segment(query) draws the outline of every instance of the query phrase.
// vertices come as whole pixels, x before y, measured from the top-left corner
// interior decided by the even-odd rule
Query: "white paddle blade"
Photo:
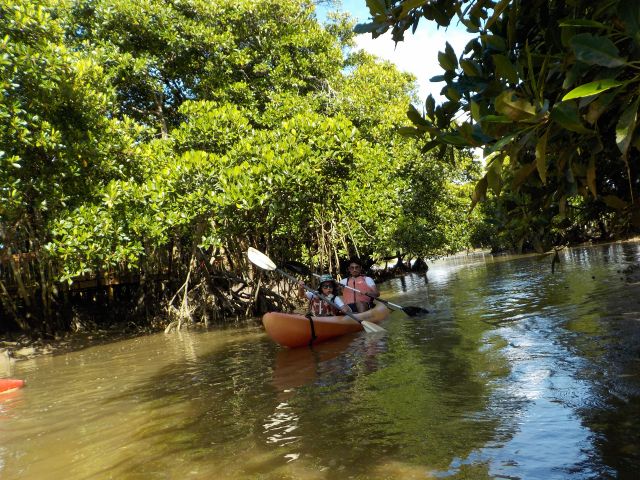
[[[277,267],[269,257],[264,254],[253,247],[249,247],[247,254],[250,262],[262,269],[272,271],[277,269]]]
[[[382,327],[378,325],[371,322],[366,321],[362,321],[361,323],[365,331],[365,332],[370,333],[385,332],[386,330]]]

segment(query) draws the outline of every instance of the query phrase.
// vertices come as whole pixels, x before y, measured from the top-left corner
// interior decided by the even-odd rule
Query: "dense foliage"
[[[486,208],[502,240],[520,246],[527,242],[541,252],[556,244],[593,238],[608,238],[640,231],[640,138],[637,134],[640,72],[640,3],[624,0],[597,2],[586,0],[403,0],[399,1],[367,0],[373,21],[357,26],[356,31],[370,32],[376,37],[390,30],[395,41],[402,41],[407,30],[415,31],[421,21],[432,21],[445,28],[458,21],[476,36],[458,56],[448,43],[438,57],[444,73],[432,80],[447,82],[442,91],[447,100],[438,106],[430,96],[426,101],[423,114],[412,112],[413,133],[429,139],[426,149],[445,146],[483,148],[487,159],[486,175],[477,183],[472,204],[484,199],[489,191],[498,196]]]
[[[152,316],[166,312],[177,317],[208,320],[237,317],[287,305],[286,284],[274,289],[275,277],[259,275],[246,260],[246,248],[253,245],[278,260],[301,259],[316,268],[336,272],[340,261],[353,254],[373,259],[439,256],[468,246],[470,229],[464,206],[472,187],[464,182],[473,165],[468,154],[455,163],[448,158],[421,162],[421,139],[406,139],[397,134],[415,92],[414,78],[364,53],[350,51],[353,23],[338,14],[325,26],[316,21],[313,4],[305,0],[230,0],[210,1],[120,0],[0,0],[0,85],[3,101],[0,105],[0,295],[3,328],[17,327],[25,331],[50,332],[83,325],[69,322],[88,303],[118,318],[118,305],[126,316]]]

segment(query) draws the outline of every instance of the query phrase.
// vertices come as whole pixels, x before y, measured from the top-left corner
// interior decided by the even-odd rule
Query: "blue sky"
[[[449,42],[459,56],[472,35],[466,32],[463,26],[454,24],[447,29],[437,29],[435,24],[431,24],[426,21],[421,21],[416,32],[412,35],[409,30],[405,35],[405,40],[395,45],[389,33],[372,40],[370,33],[356,36],[357,48],[361,48],[383,59],[391,61],[401,70],[413,73],[417,78],[419,89],[419,96],[421,104],[426,98],[430,92],[439,103],[445,100],[439,93],[445,83],[433,83],[429,82],[430,77],[443,74],[437,59],[438,51],[444,51],[445,42]],[[365,0],[342,0],[340,10],[350,13],[359,23],[366,22],[369,18],[369,12]],[[322,6],[317,8],[318,17],[322,19],[328,10]]]

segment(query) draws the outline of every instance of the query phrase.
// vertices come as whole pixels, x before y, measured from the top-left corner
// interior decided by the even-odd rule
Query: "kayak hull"
[[[361,324],[348,316],[312,317],[316,338],[312,342],[311,323],[308,317],[300,314],[275,312],[269,312],[263,316],[262,321],[267,333],[274,341],[283,346],[291,348],[306,346],[324,341],[343,335],[364,330]],[[353,314],[360,320],[378,324],[387,318],[391,312],[384,304],[378,303],[373,308],[365,312]]]
[[[1,393],[16,389],[21,388],[25,385],[25,381],[18,379],[0,379],[0,393]]]

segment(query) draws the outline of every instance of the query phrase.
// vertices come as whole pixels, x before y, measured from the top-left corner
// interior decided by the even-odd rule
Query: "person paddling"
[[[338,295],[338,285],[331,275],[326,274],[319,277],[320,285],[318,289],[318,293],[326,297],[340,307],[340,310],[326,302],[316,294],[305,290],[304,286],[304,282],[299,282],[299,286],[298,297],[309,299],[309,307],[313,316],[327,316],[344,315],[344,312],[351,312],[352,310],[349,306],[345,305],[343,301]]]
[[[353,288],[365,293],[366,295],[356,292],[347,288],[343,289],[343,297],[346,304],[354,311],[359,312],[363,312],[373,307],[373,298],[379,297],[380,293],[373,279],[363,274],[363,264],[359,259],[355,258],[350,260],[348,268],[348,276],[340,281],[340,285]]]

